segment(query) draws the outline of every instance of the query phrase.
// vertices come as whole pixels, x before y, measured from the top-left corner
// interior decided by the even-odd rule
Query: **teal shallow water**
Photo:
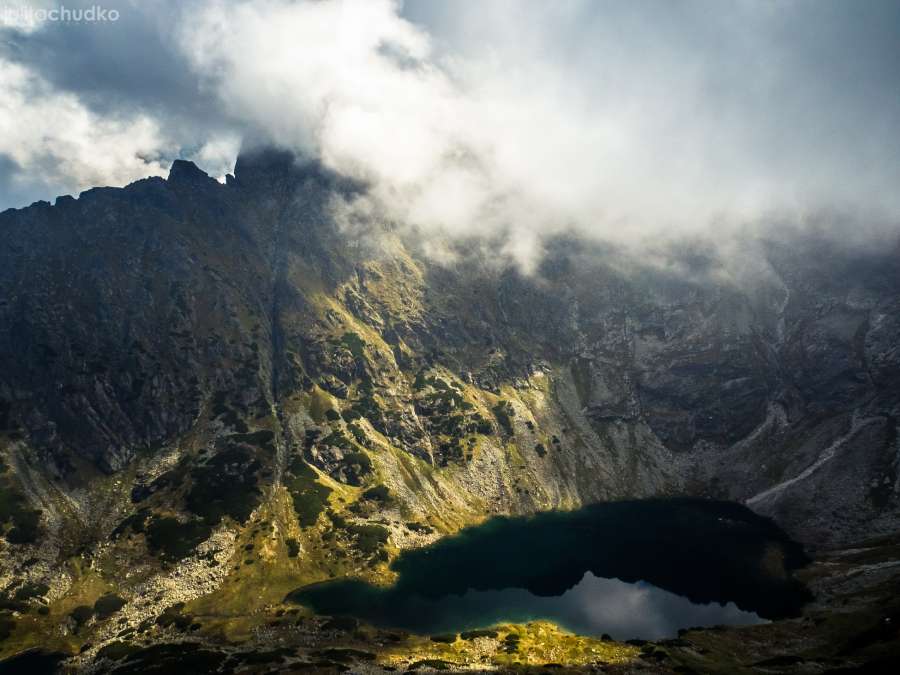
[[[287,599],[309,606],[320,614],[354,616],[380,626],[401,628],[421,633],[453,632],[485,627],[499,623],[547,619],[586,636],[607,633],[618,639],[655,639],[675,635],[679,628],[722,624],[743,625],[797,614],[810,595],[789,573],[807,562],[801,548],[772,523],[738,504],[691,499],[617,502],[593,505],[574,512],[551,512],[525,518],[496,518],[425,548],[404,553],[392,565],[399,575],[396,585],[381,589],[356,580],[342,580],[296,589]]]

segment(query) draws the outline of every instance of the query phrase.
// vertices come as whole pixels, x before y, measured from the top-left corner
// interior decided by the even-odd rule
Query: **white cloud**
[[[493,4],[483,11],[459,14],[474,18],[472,42],[462,41],[450,56],[435,53],[430,34],[400,16],[398,4],[385,0],[302,3],[266,0],[259,2],[218,2],[189,14],[180,37],[205,85],[214,89],[230,112],[272,141],[318,156],[335,169],[371,180],[374,195],[395,219],[456,236],[511,231],[507,250],[526,263],[537,254],[541,235],[570,228],[623,242],[709,231],[710,225],[747,222],[771,213],[794,213],[873,200],[897,208],[897,201],[877,192],[887,184],[876,172],[856,177],[847,168],[879,161],[862,150],[842,157],[847,166],[836,166],[834,138],[812,143],[802,128],[792,131],[789,125],[832,119],[811,107],[798,116],[788,109],[798,102],[770,100],[763,106],[754,98],[779,90],[779,44],[765,33],[779,18],[770,6],[758,12],[743,5],[743,24],[720,17],[708,28],[717,40],[743,42],[725,65],[704,62],[709,52],[675,41],[652,26],[629,45],[602,21],[572,38],[591,44],[559,44],[573,28],[548,29],[544,18],[563,26],[577,19],[585,5],[548,11],[543,4]]]
[[[291,147],[372,184],[372,196],[362,208],[433,233],[441,251],[448,237],[508,233],[506,251],[527,264],[535,260],[545,234],[571,229],[624,244],[726,230],[776,213],[801,218],[812,211],[868,209],[894,220],[900,209],[896,155],[900,115],[883,96],[876,68],[883,60],[868,25],[853,27],[835,8],[811,12],[805,3],[738,3],[727,12],[705,2],[563,3],[493,1],[466,6],[412,2],[406,9],[392,0],[217,0],[181,4],[160,0],[122,11],[120,30],[159,31],[167,78],[142,61],[131,66],[147,72],[147,86],[171,86],[159,98],[179,107],[177,120],[163,108],[149,109],[145,91],[119,107],[109,92],[131,85],[129,79],[104,71],[103,89],[81,88],[66,68],[54,73],[55,86],[70,84],[73,92],[55,90],[25,65],[3,64],[18,76],[1,108],[8,130],[0,149],[20,166],[22,175],[61,185],[118,184],[149,173],[163,173],[170,159],[184,154],[218,177],[227,172],[242,136]],[[106,40],[97,53],[108,59],[130,43],[113,33],[84,33],[81,40]]]
[[[20,179],[56,186],[75,192],[97,185],[121,185],[149,175],[165,175],[169,167],[160,160],[160,153],[166,150],[166,144],[157,123],[149,117],[138,115],[128,118],[105,117],[94,114],[73,95],[54,91],[39,77],[21,65],[0,60],[0,137],[0,153],[10,158],[17,165]]]
[[[13,162],[15,169],[12,181],[46,186],[59,192],[76,193],[95,186],[120,186],[150,176],[166,176],[173,159],[184,154],[176,140],[167,136],[159,120],[147,114],[100,114],[91,110],[76,95],[56,90],[38,75],[22,65],[0,58],[0,153]],[[192,145],[197,149],[187,155],[200,162],[215,175],[222,177],[232,169],[240,143],[238,135],[215,136],[207,142]]]

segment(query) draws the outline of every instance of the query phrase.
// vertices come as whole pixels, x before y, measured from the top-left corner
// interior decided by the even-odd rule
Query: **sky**
[[[51,21],[33,11],[60,8],[57,2],[0,0],[0,210],[101,185],[121,185],[149,175],[166,175],[173,159],[186,157],[217,178],[231,171],[240,148],[266,143],[283,146],[371,184],[363,203],[342,205],[343,216],[375,212],[432,233],[464,237],[494,232],[506,237],[508,252],[523,261],[533,259],[543,236],[571,230],[618,241],[679,237],[779,218],[803,219],[823,213],[840,213],[848,224],[864,219],[896,224],[900,217],[900,0],[731,0],[559,0],[483,0],[468,2],[365,0],[157,0],[64,2],[67,9],[95,6],[115,11],[115,21]]]

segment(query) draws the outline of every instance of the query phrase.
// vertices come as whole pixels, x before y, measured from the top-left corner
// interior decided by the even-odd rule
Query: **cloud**
[[[4,161],[4,183],[7,191],[24,196],[48,198],[61,193],[75,193],[94,186],[123,185],[150,175],[166,176],[173,157],[183,154],[176,139],[170,136],[157,118],[137,111],[98,113],[88,107],[74,94],[57,90],[32,70],[0,58],[0,89],[4,94],[0,101],[0,156]],[[222,135],[195,148],[191,154],[207,166],[230,170],[239,145],[239,138],[234,135]]]
[[[0,155],[4,156],[12,172],[10,184],[27,183],[54,187],[63,192],[75,191],[92,185],[121,184],[149,175],[164,175],[168,167],[158,160],[166,143],[155,120],[141,115],[128,118],[100,117],[92,113],[72,95],[55,91],[48,87],[46,82],[24,67],[0,60],[0,89],[5,93],[0,100]]]
[[[893,2],[871,2],[864,9],[811,2],[740,2],[726,9],[711,1],[601,3],[488,0],[475,6],[410,0],[404,5],[388,0],[224,0],[123,3],[119,26],[49,26],[16,35],[1,54],[44,86],[44,95],[77,104],[98,126],[143,142],[122,145],[103,182],[125,180],[136,157],[192,156],[219,175],[242,137],[245,143],[271,142],[317,157],[336,170],[367,180],[373,187],[366,203],[348,206],[406,223],[442,237],[505,236],[507,253],[531,265],[547,235],[568,230],[628,244],[719,232],[751,222],[834,212],[897,223],[900,170],[900,58],[900,8]],[[10,140],[4,150],[25,176],[42,175],[37,152]],[[78,182],[94,172],[87,157],[40,180]]]
[[[822,55],[818,44],[785,33],[780,23],[799,24],[809,6],[743,4],[725,14],[707,3],[609,5],[597,12],[594,3],[489,3],[478,11],[420,17],[449,38],[441,47],[421,24],[411,23],[391,1],[300,3],[273,0],[261,2],[221,2],[199,9],[186,23],[180,42],[189,46],[192,66],[234,115],[254,127],[262,137],[315,154],[336,170],[370,180],[375,197],[391,217],[423,229],[462,236],[508,231],[507,251],[522,261],[533,261],[543,236],[569,229],[623,242],[675,237],[779,215],[863,207],[896,213],[899,204],[890,187],[899,177],[887,131],[897,125],[896,109],[874,110],[840,92],[869,62],[831,64],[843,72],[823,72],[805,59]],[[827,17],[825,28],[837,32],[839,17]]]
[[[47,1],[16,4],[0,26],[0,84],[5,95],[0,101],[0,209],[103,185],[119,186],[150,175],[166,175],[173,160],[180,157],[196,159],[218,178],[232,170],[241,139],[240,127],[214,113],[217,103],[198,94],[196,76],[190,72],[179,50],[164,37],[171,29],[176,5],[152,0],[144,4],[116,3],[121,18],[113,23],[29,22],[27,8],[58,9],[59,4]],[[67,10],[99,4],[75,1],[64,3]]]

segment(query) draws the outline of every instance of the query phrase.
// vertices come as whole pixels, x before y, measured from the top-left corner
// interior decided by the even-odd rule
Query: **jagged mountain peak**
[[[171,184],[188,185],[201,184],[205,184],[216,181],[198,167],[194,162],[181,159],[175,159],[170,169],[167,180]]]

